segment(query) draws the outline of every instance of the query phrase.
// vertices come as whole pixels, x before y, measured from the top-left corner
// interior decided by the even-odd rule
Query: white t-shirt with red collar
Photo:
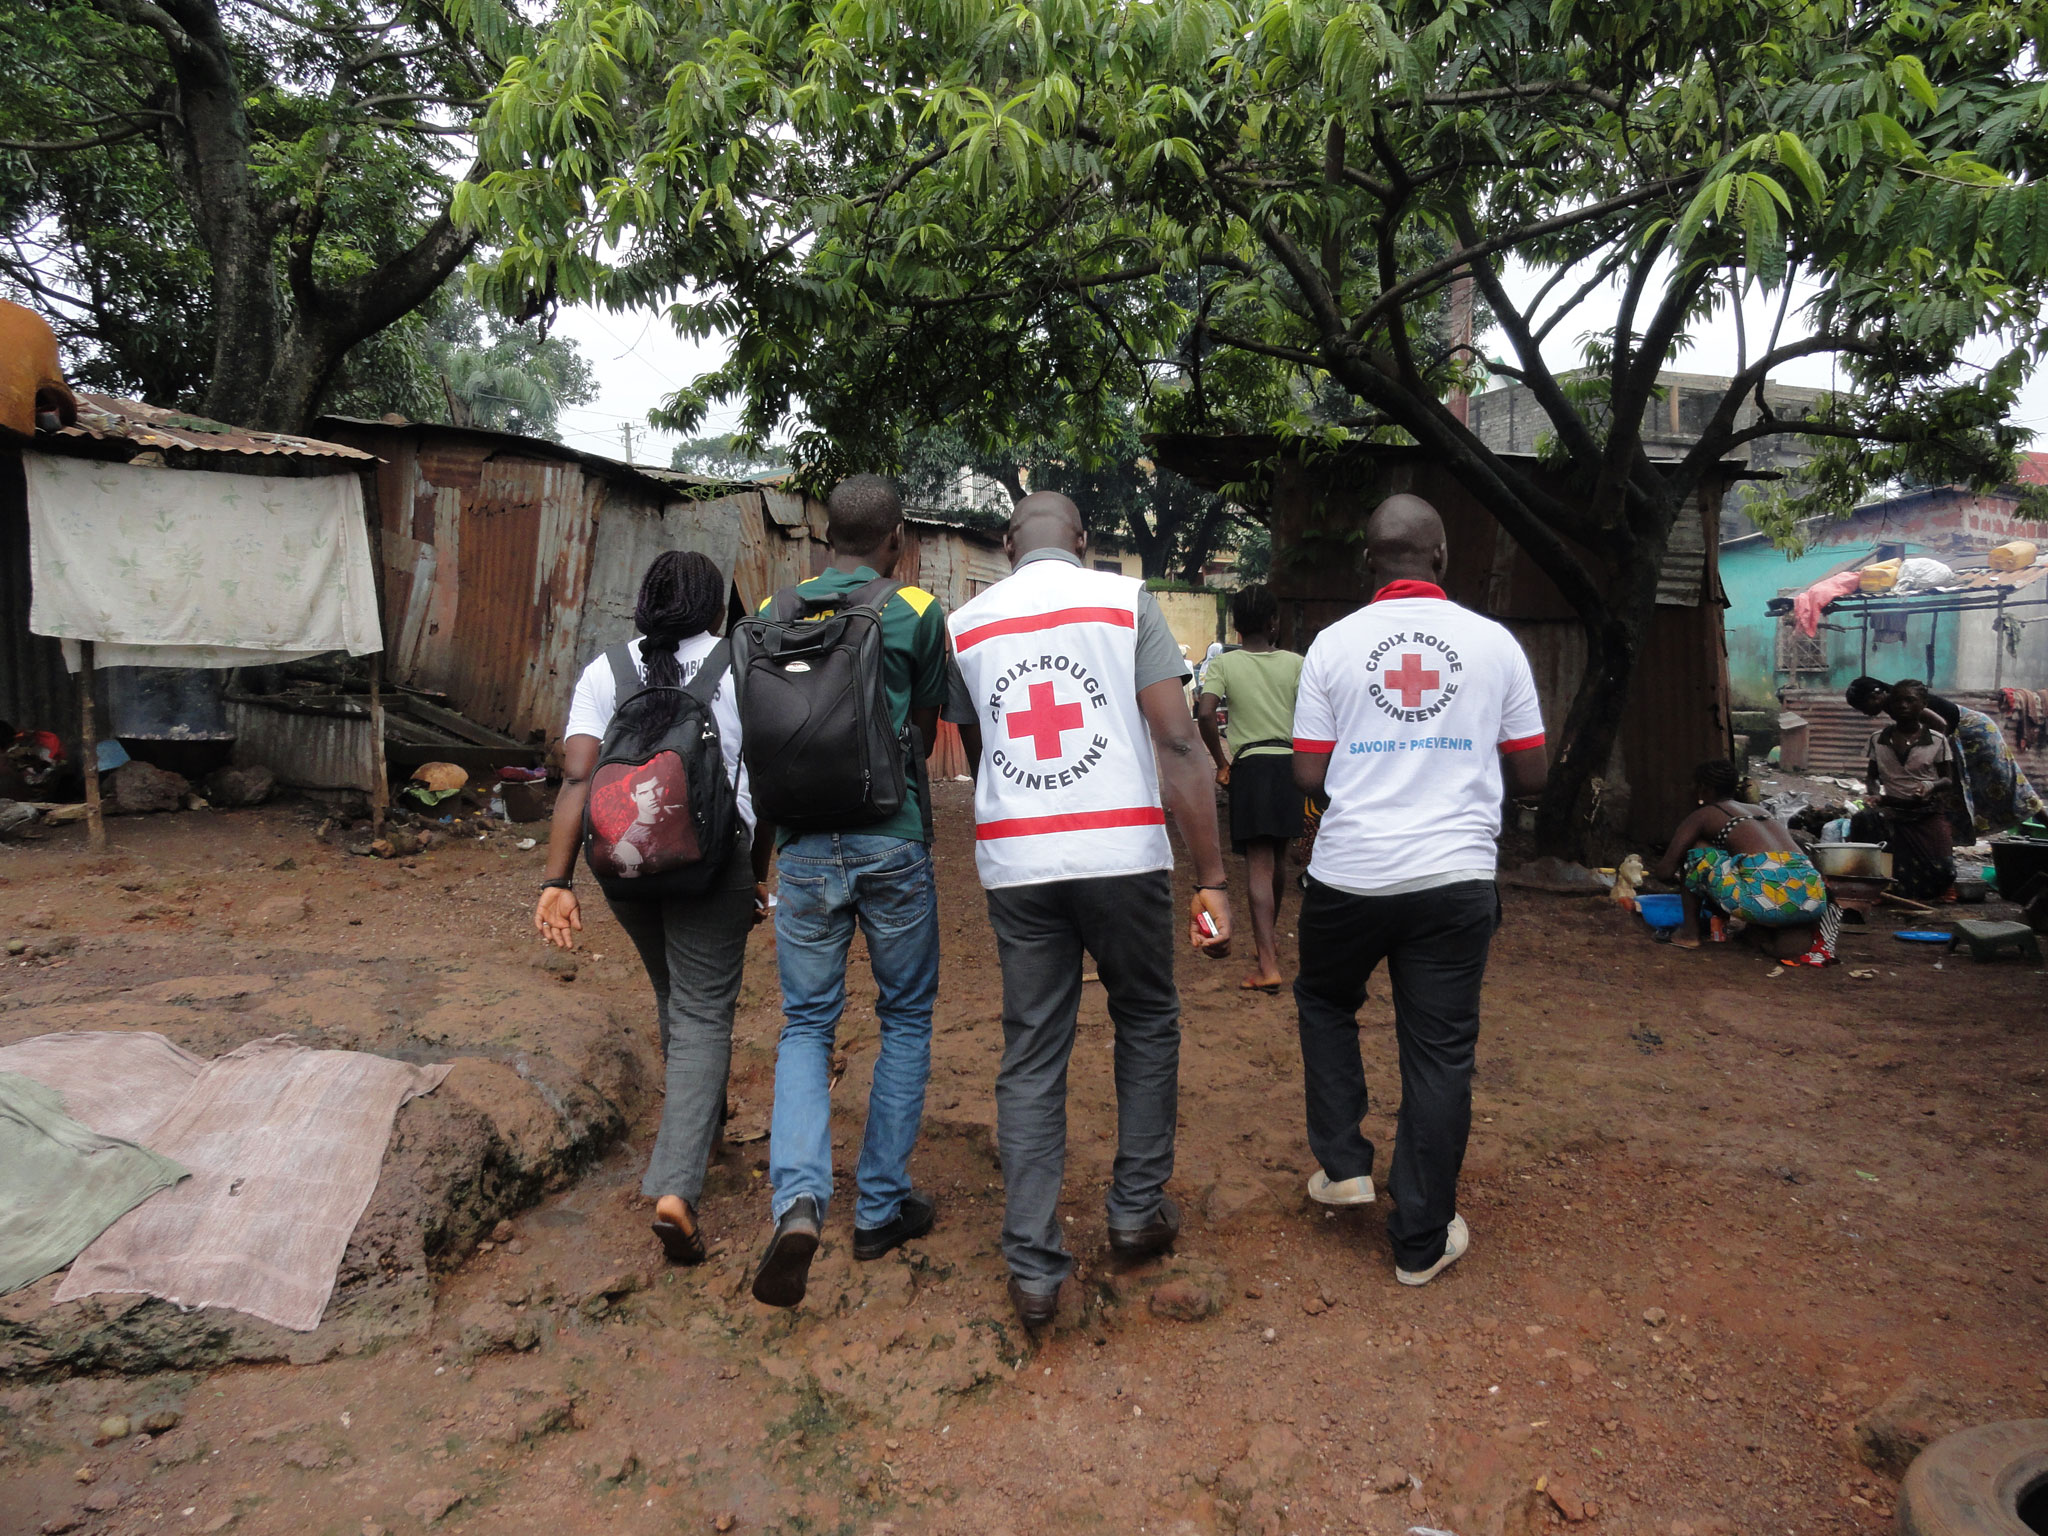
[[[1317,635],[1303,663],[1293,728],[1295,751],[1331,754],[1325,786],[1331,800],[1317,833],[1309,875],[1323,884],[1354,894],[1391,894],[1470,879],[1494,877],[1503,794],[1500,754],[1543,746],[1544,732],[1532,671],[1518,643],[1505,627],[1447,600],[1440,588],[1422,582],[1395,582],[1367,605]]]

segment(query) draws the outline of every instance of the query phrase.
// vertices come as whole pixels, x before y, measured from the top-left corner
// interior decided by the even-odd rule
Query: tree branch
[[[1693,172],[1520,227],[1482,240],[1461,235],[1464,247],[1405,279],[1394,288],[1383,292],[1348,328],[1354,339],[1361,338],[1374,321],[1421,289],[1468,266],[1475,267],[1481,259],[1533,239],[1564,230],[1655,199],[1698,181],[1705,172]]]
[[[1583,417],[1570,402],[1543,357],[1539,343],[1531,332],[1526,318],[1512,302],[1490,261],[1483,260],[1472,263],[1473,275],[1526,370],[1526,383],[1564,442],[1567,452],[1583,463],[1594,464],[1599,460],[1599,447]],[[1452,221],[1461,241],[1469,245],[1475,243],[1476,227],[1469,210],[1459,203],[1452,208]]]
[[[1322,368],[1326,365],[1318,355],[1303,350],[1257,341],[1217,327],[1211,324],[1206,333],[1218,343],[1312,368]]]
[[[1620,98],[1586,83],[1574,81],[1555,81],[1523,85],[1511,85],[1441,93],[1425,93],[1421,98],[1422,105],[1453,107],[1505,100],[1535,100],[1546,96],[1560,94],[1581,96],[1613,111],[1621,111],[1624,105]]]

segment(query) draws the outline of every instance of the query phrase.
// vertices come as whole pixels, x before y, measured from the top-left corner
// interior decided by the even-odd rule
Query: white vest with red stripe
[[[1168,869],[1172,862],[1150,736],[1135,694],[1137,580],[1045,559],[1029,562],[958,609],[949,619],[957,657],[984,739],[976,792],[977,868],[986,889]]]

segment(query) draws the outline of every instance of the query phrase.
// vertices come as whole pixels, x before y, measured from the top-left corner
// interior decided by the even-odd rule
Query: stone
[[[1269,1195],[1264,1186],[1254,1179],[1244,1176],[1225,1176],[1209,1187],[1203,1195],[1203,1214],[1210,1225],[1223,1225],[1268,1201]]]
[[[0,798],[0,838],[9,837],[35,824],[40,818],[40,813],[35,806],[22,802]]]
[[[595,1299],[614,1300],[643,1289],[645,1284],[644,1277],[636,1271],[621,1271],[607,1276],[586,1293],[584,1300],[586,1304]]]
[[[76,1530],[84,1523],[83,1516],[74,1512],[55,1516],[43,1522],[39,1529],[43,1536],[59,1536]]]
[[[1610,888],[1586,867],[1550,856],[1544,856],[1533,860],[1502,876],[1502,883],[1515,887],[1563,895],[1593,896],[1610,894]]]
[[[113,1487],[97,1488],[87,1495],[83,1502],[85,1509],[94,1513],[108,1513],[117,1509],[123,1501],[123,1491]]]
[[[575,954],[548,943],[534,954],[531,964],[537,969],[554,976],[564,982],[574,982],[578,973],[578,966]]]
[[[737,1516],[728,1510],[716,1516],[712,1523],[715,1530],[721,1533],[732,1531],[737,1523]]]
[[[276,781],[272,771],[260,764],[244,767],[226,767],[213,771],[203,782],[203,789],[207,799],[215,806],[230,808],[252,807],[265,803],[274,793]]]
[[[405,1511],[423,1524],[431,1525],[439,1521],[463,1499],[463,1493],[453,1488],[442,1487],[421,1490],[406,1501]]]
[[[95,1443],[100,1444],[125,1438],[131,1433],[132,1426],[130,1418],[125,1414],[110,1414],[98,1423],[98,1436]]]
[[[143,1419],[141,1428],[153,1435],[164,1434],[177,1427],[181,1421],[181,1414],[175,1410],[166,1409],[153,1412]]]
[[[202,1536],[215,1536],[236,1522],[238,1516],[233,1511],[212,1516],[201,1528]]]
[[[1932,1441],[1963,1425],[1961,1416],[1927,1381],[1912,1377],[1875,1409],[1852,1423],[1849,1436],[1857,1456],[1869,1467],[1895,1478],[1903,1477],[1914,1458]]]
[[[525,1351],[536,1346],[539,1337],[537,1324],[531,1316],[515,1312],[511,1307],[501,1302],[487,1300],[473,1304],[462,1312],[459,1324],[459,1337],[462,1350],[473,1356],[504,1350]]]
[[[328,1466],[332,1460],[332,1449],[317,1439],[306,1437],[294,1442],[283,1451],[283,1459],[288,1463],[306,1470],[319,1470]]]
[[[632,1475],[638,1468],[639,1464],[636,1452],[631,1445],[619,1445],[600,1457],[596,1469],[597,1481],[601,1484],[615,1484]]]
[[[501,1219],[494,1226],[491,1233],[491,1241],[500,1244],[508,1244],[513,1238],[515,1234],[515,1229],[510,1221]]]
[[[1663,1308],[1654,1306],[1645,1310],[1642,1315],[1642,1321],[1651,1328],[1662,1328],[1668,1322],[1668,1315]]]
[[[1396,1464],[1388,1463],[1380,1466],[1372,1476],[1372,1488],[1376,1493],[1391,1494],[1407,1488],[1410,1483],[1410,1476],[1406,1469]]]
[[[132,760],[103,779],[104,809],[110,815],[132,815],[177,811],[189,787],[188,781],[182,776],[137,760]]]
[[[1223,1287],[1199,1276],[1184,1275],[1165,1281],[1152,1291],[1148,1305],[1154,1315],[1176,1321],[1191,1322],[1200,1321],[1220,1313],[1224,1307]]]
[[[1583,1502],[1566,1482],[1554,1477],[1548,1481],[1545,1491],[1550,1502],[1567,1522],[1578,1523],[1587,1518],[1587,1511]]]
[[[285,895],[268,899],[257,905],[252,914],[252,921],[258,926],[268,928],[285,928],[303,923],[311,917],[310,901],[302,895]]]

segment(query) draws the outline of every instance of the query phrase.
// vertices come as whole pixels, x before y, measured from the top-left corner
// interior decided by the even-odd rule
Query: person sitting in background
[[[1739,919],[1761,950],[1776,957],[1825,964],[1832,958],[1832,926],[1825,924],[1829,904],[1825,883],[1782,821],[1744,798],[1745,785],[1740,770],[1726,758],[1702,763],[1694,774],[1700,807],[1680,823],[1654,873],[1659,880],[1681,882],[1683,917],[1672,943],[1687,950],[1699,947],[1698,922],[1703,906],[1711,912],[1718,940],[1724,919]]]
[[[1893,856],[1893,876],[1898,894],[1915,901],[1955,900],[1954,819],[1965,802],[1961,764],[1952,740],[1931,724],[1939,715],[1932,709],[1925,683],[1910,678],[1892,684],[1882,707],[1893,723],[1869,739],[1867,785],[1875,804],[1851,819],[1852,840],[1881,843]]]
[[[1927,692],[1920,721],[1950,737],[1961,759],[1963,787],[1967,794],[1967,815],[1955,818],[1957,835],[1969,840],[1996,833],[2043,814],[2048,804],[2026,777],[1999,723],[1988,715]],[[1872,718],[1885,712],[1888,701],[1898,686],[1865,675],[1852,681],[1844,692],[1848,705]]]
[[[1276,647],[1273,638],[1279,608],[1268,587],[1251,584],[1231,599],[1231,617],[1242,643],[1239,649],[1213,654],[1207,663],[1196,712],[1201,732],[1216,765],[1218,782],[1228,786],[1233,850],[1246,858],[1256,962],[1254,971],[1240,983],[1241,990],[1277,992],[1283,981],[1277,953],[1277,922],[1286,880],[1285,856],[1288,843],[1302,835],[1304,798],[1293,782],[1292,724],[1303,657]],[[1232,749],[1227,757],[1218,721],[1219,711],[1228,709]]]

